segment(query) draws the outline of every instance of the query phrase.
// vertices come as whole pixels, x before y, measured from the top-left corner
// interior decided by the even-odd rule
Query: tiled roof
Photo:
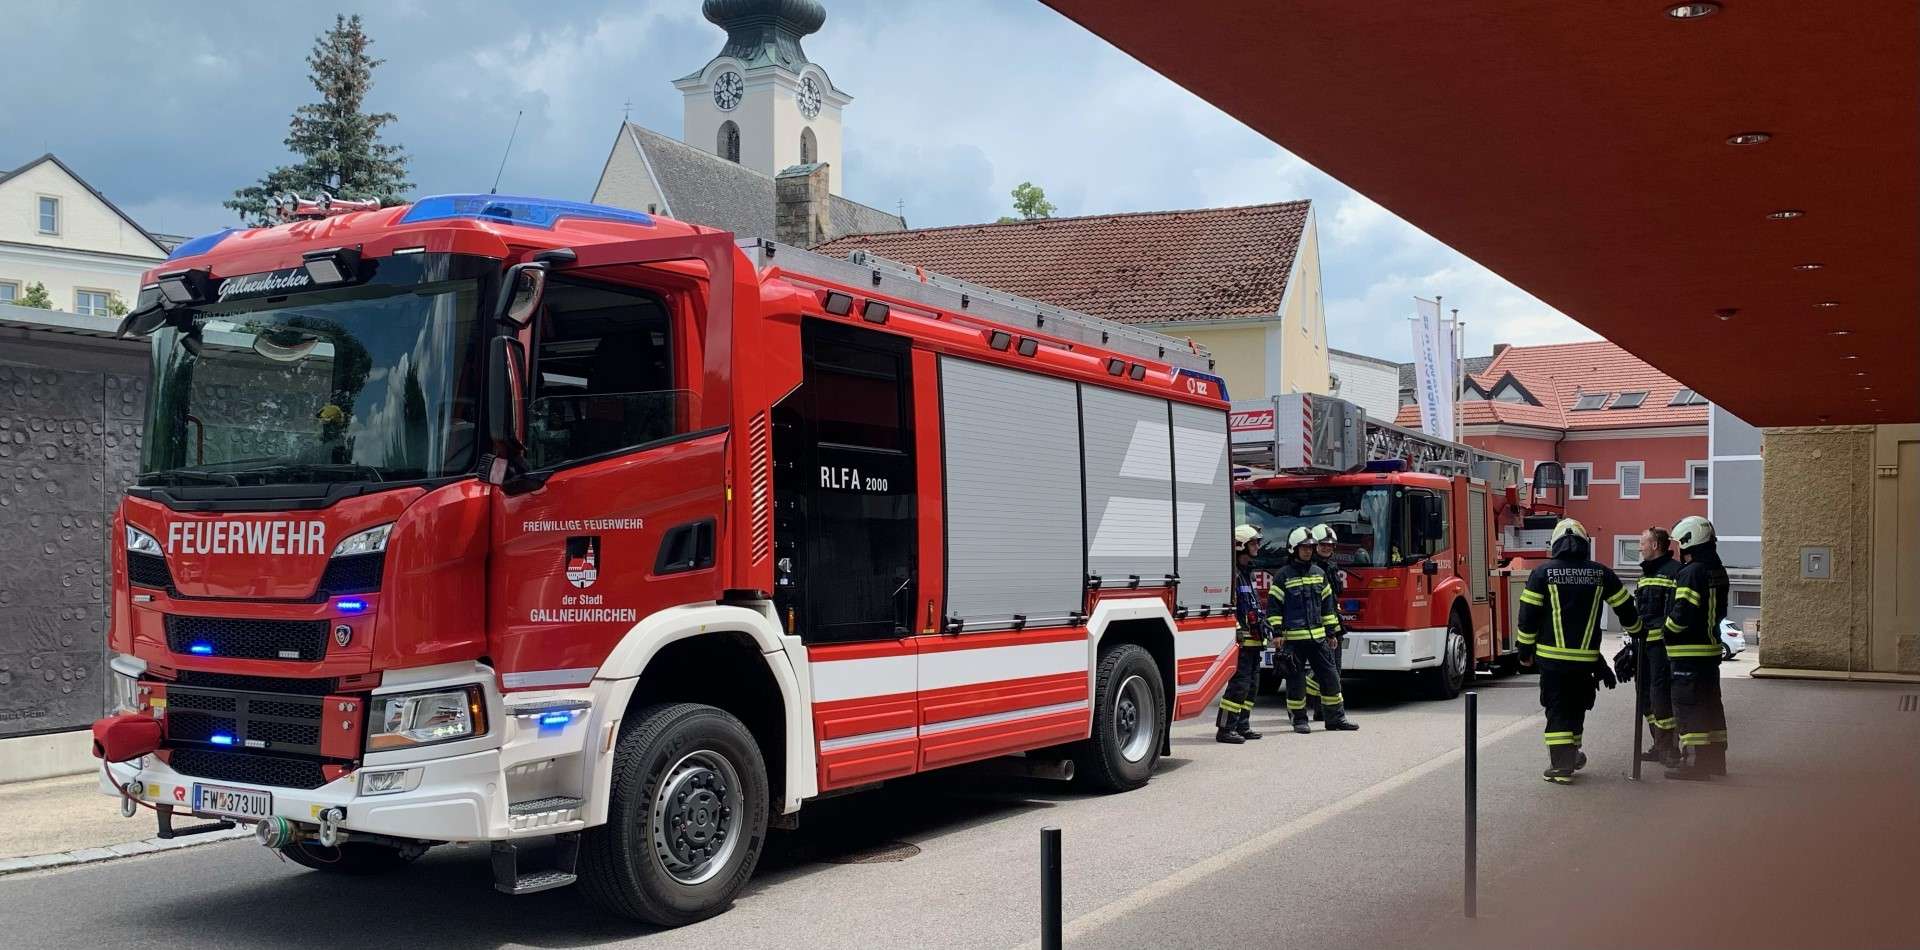
[[[1410,395],[1416,387],[1415,365],[1411,362],[1399,363],[1399,388]],[[1464,369],[1469,376],[1479,376],[1495,358],[1489,355],[1464,358]]]
[[[1509,373],[1543,403],[1539,406],[1477,400],[1463,403],[1463,424],[1506,423],[1572,430],[1706,424],[1708,412],[1707,405],[1669,406],[1682,384],[1607,340],[1577,343],[1506,348],[1473,377],[1484,387],[1490,387]],[[1571,409],[1581,394],[1607,393],[1606,409],[1576,411]],[[1623,409],[1611,408],[1622,393],[1645,392],[1639,407]],[[1403,424],[1418,422],[1418,406],[1402,406],[1398,420]]]
[[[1198,210],[1112,214],[862,234],[828,242],[815,249],[838,257],[859,250],[1084,313],[1128,323],[1155,324],[1271,316],[1277,313],[1311,212],[1309,200],[1271,204]]]
[[[740,238],[775,238],[775,180],[758,171],[638,125],[628,125],[659,185],[674,219],[730,231]],[[871,232],[897,231],[906,226],[902,218],[836,195],[830,198],[828,235],[833,236]]]

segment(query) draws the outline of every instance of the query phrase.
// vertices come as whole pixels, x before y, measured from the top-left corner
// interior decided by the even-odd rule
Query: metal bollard
[[[1470,919],[1477,917],[1477,691],[1469,691],[1464,694],[1465,701],[1464,791],[1464,915]]]
[[[1635,712],[1633,724],[1633,750],[1630,779],[1637,782],[1641,780],[1644,729],[1642,724],[1648,714],[1647,699],[1647,643],[1643,640],[1636,645],[1635,656]]]
[[[1062,836],[1058,827],[1043,827],[1041,831],[1041,950],[1060,950],[1063,944],[1062,897]]]

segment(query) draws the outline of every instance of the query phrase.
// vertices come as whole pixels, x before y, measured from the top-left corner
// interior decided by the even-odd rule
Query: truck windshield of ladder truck
[[[1343,567],[1381,567],[1402,565],[1409,547],[1400,536],[1405,528],[1404,500],[1393,486],[1306,486],[1265,489],[1243,489],[1236,494],[1236,522],[1252,525],[1261,532],[1262,546],[1252,566],[1267,571],[1282,566],[1291,555],[1286,539],[1294,529],[1325,523],[1332,527],[1336,536],[1332,561]]]
[[[176,486],[206,497],[228,487],[353,482],[402,482],[463,474],[475,465],[478,412],[484,381],[480,278],[453,279],[445,254],[407,281],[300,293],[270,293],[180,310],[152,334],[152,387],[139,485]]]

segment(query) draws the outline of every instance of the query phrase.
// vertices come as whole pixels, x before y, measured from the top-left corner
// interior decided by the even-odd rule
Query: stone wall
[[[147,375],[144,347],[10,330],[0,341],[0,546],[0,697],[0,738],[84,727],[103,712],[106,692],[107,569],[108,529],[120,491],[136,475],[146,401]]]
[[[1762,628],[1765,633],[1759,661],[1769,667],[1858,671],[1871,669],[1869,630],[1871,624],[1873,428],[1855,427],[1772,428],[1764,430],[1762,505]],[[1832,548],[1831,578],[1804,579],[1801,570],[1801,549],[1810,545]]]

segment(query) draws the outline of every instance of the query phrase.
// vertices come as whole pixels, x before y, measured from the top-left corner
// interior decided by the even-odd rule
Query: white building
[[[46,154],[12,171],[0,174],[0,303],[12,303],[24,297],[32,284],[44,284],[54,310],[107,319],[115,298],[128,306],[137,296],[141,273],[166,257],[174,239],[146,231],[53,154]]]
[[[1400,405],[1399,390],[1400,364],[1341,350],[1328,348],[1329,393],[1361,406],[1371,417],[1388,421],[1395,420]]]

